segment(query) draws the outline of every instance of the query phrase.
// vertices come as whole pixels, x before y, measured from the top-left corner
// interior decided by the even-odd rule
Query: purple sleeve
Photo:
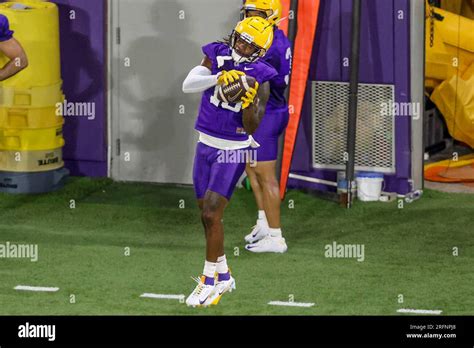
[[[7,17],[3,15],[0,15],[0,42],[6,41],[11,39],[13,36],[13,34],[14,32],[10,30],[9,26],[9,22]]]
[[[272,79],[279,74],[277,72],[271,65],[261,62],[259,70],[258,68],[258,73],[254,76],[260,85],[261,84],[271,80]]]
[[[202,51],[206,57],[207,56],[212,62],[215,62],[216,58],[217,54],[218,56],[219,43],[211,43],[202,47]]]

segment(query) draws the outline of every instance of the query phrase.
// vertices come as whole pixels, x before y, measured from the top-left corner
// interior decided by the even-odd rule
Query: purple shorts
[[[289,112],[270,112],[266,113],[253,137],[261,146],[257,149],[257,162],[275,161],[278,157],[278,148],[279,138],[286,128],[289,121]]]
[[[208,190],[219,194],[230,200],[238,180],[244,172],[249,154],[251,150],[247,149],[239,150],[220,150],[198,142],[194,161],[193,176],[194,187],[197,199],[203,199]]]

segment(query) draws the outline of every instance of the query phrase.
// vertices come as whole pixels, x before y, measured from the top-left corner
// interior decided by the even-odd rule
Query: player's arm
[[[199,93],[217,85],[218,79],[218,75],[212,75],[212,63],[208,57],[205,57],[201,63],[201,65],[196,66],[191,70],[186,78],[183,83],[182,89],[184,93]]]
[[[28,66],[28,61],[27,56],[24,50],[20,44],[16,39],[12,38],[6,41],[0,42],[0,51],[11,60],[0,70],[0,81],[5,80],[13,76]]]
[[[200,65],[192,69],[183,83],[183,89],[182,87],[184,93],[199,93],[204,91],[219,84],[226,84],[233,82],[238,79],[240,75],[244,75],[244,73],[239,71],[234,70],[230,71],[222,71],[215,75],[212,75],[212,61],[208,57],[204,57],[204,58]]]
[[[261,86],[257,86],[255,93],[251,93],[254,91],[249,91],[246,96],[243,100],[243,122],[244,128],[247,134],[252,135],[255,133],[262,119],[265,114],[267,102],[268,102],[270,94],[270,86],[269,82],[264,82]]]

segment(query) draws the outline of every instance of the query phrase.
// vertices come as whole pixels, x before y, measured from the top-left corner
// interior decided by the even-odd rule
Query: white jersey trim
[[[249,136],[248,140],[244,141],[238,141],[223,139],[211,136],[202,132],[199,132],[199,142],[211,147],[223,150],[235,150],[244,149],[250,147],[257,148],[261,146],[254,140],[252,136]]]

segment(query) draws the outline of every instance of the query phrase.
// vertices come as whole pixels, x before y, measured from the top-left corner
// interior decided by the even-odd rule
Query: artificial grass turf
[[[237,291],[225,295],[218,306],[202,309],[189,308],[177,301],[138,298],[144,292],[188,295],[196,285],[189,276],[198,276],[203,269],[205,241],[192,188],[145,184],[115,183],[107,179],[71,178],[63,190],[51,194],[31,196],[0,195],[0,243],[39,244],[39,261],[35,263],[27,259],[0,259],[0,315],[267,315],[396,315],[397,308],[440,309],[447,315],[474,315],[473,279],[474,259],[473,224],[474,196],[426,191],[422,199],[399,209],[397,203],[357,203],[348,211],[331,202],[321,200],[297,191],[290,191],[282,207],[282,222],[289,249],[285,255],[253,254],[245,250],[243,238],[255,221],[255,204],[251,193],[242,189],[236,191],[224,217],[227,258],[237,282]],[[325,246],[334,242],[341,244],[364,244],[366,260],[359,262],[353,258],[325,258]],[[61,290],[56,293],[29,293],[12,290],[16,285],[57,286]],[[268,306],[269,301],[288,301],[290,296],[297,302],[314,302],[316,306],[308,308]],[[458,247],[459,256],[453,256],[453,247]],[[404,303],[398,303],[399,295],[403,295]],[[71,199],[75,204],[75,209],[71,209]],[[76,302],[70,303],[72,293]]]

